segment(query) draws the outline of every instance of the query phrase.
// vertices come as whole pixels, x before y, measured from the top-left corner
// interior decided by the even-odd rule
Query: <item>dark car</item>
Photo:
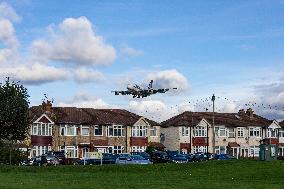
[[[192,154],[185,154],[183,155],[187,158],[188,162],[194,161],[193,160],[194,155]]]
[[[181,154],[177,151],[167,151],[167,154],[169,158],[172,163],[187,163],[188,161],[187,157],[183,154]]]
[[[154,151],[152,154],[151,159],[153,163],[170,163],[171,161],[169,158],[169,157],[167,153],[162,151]]]
[[[216,154],[214,157],[214,159],[219,160],[230,160],[237,159],[235,157],[228,154]]]
[[[208,160],[206,155],[203,153],[197,153],[193,155],[192,161],[196,162],[203,161],[207,161]]]
[[[47,159],[45,155],[40,155],[42,156],[37,156],[33,158],[32,159],[32,165],[35,166],[46,166],[48,163]]]
[[[150,155],[148,153],[144,152],[131,152],[131,155],[138,155],[142,156],[144,160],[150,160]]]
[[[59,164],[65,164],[65,158],[66,160],[64,151],[50,151],[46,153],[48,154],[46,155],[53,156],[54,156],[58,158],[59,162]]]
[[[80,165],[92,165],[109,164],[115,164],[116,160],[118,157],[119,156],[115,154],[105,153],[104,153],[101,161],[101,159],[87,159],[83,160],[85,159],[78,160],[75,164]]]

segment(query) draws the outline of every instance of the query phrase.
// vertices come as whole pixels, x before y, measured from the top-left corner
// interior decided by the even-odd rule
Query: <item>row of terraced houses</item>
[[[29,156],[37,156],[52,150],[57,151],[64,150],[69,158],[80,158],[84,157],[86,152],[90,152],[94,151],[108,153],[118,153],[141,152],[145,151],[150,142],[162,143],[167,150],[178,150],[184,153],[208,152],[213,153],[225,153],[230,154],[236,157],[258,157],[260,143],[265,143],[275,145],[275,150],[280,156],[284,156],[284,122],[279,123],[275,120],[269,120],[255,114],[252,109],[245,110],[241,110],[237,113],[214,113],[214,125],[212,112],[191,112],[187,111],[169,119],[161,123],[156,122],[122,109],[99,109],[67,107],[52,107],[51,102],[47,101],[38,106],[34,106],[30,108],[30,146]]]

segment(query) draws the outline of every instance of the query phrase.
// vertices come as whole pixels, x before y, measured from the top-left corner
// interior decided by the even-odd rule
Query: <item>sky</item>
[[[46,93],[49,99],[54,99],[53,106],[68,106],[102,108],[123,108],[138,114],[160,122],[185,111],[212,111],[212,103],[210,99],[213,94],[217,97],[215,103],[217,112],[237,112],[241,108],[246,109],[250,107],[258,114],[271,119],[284,120],[284,110],[284,1],[280,0],[235,1],[231,0],[209,1],[195,1],[185,0],[169,1],[165,0],[161,1],[100,1],[86,0],[60,1],[12,0],[0,1],[0,81],[4,81],[7,76],[13,80],[21,82],[29,91],[31,106],[40,105]],[[158,88],[177,87],[178,91],[154,95],[141,99],[134,99],[129,96],[116,96],[110,91],[117,90],[125,90],[128,83],[135,83],[146,87],[150,80],[154,80],[154,87]]]

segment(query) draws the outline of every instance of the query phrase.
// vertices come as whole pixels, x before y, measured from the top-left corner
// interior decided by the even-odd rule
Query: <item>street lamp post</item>
[[[213,103],[213,112],[211,113],[213,113],[212,117],[213,115],[212,120],[212,127],[213,137],[212,146],[213,150],[212,148],[213,154],[216,152],[214,152],[215,148],[215,127],[214,129],[215,121],[215,116],[214,118],[215,110],[215,96],[213,93],[212,98],[213,99],[211,99]]]

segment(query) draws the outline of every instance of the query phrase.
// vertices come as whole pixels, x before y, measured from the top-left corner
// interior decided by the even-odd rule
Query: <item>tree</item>
[[[18,82],[10,81],[8,77],[4,84],[0,83],[0,131],[1,129],[0,136],[0,140],[23,140],[27,135],[29,128],[29,103],[28,98],[29,96],[26,88]]]

